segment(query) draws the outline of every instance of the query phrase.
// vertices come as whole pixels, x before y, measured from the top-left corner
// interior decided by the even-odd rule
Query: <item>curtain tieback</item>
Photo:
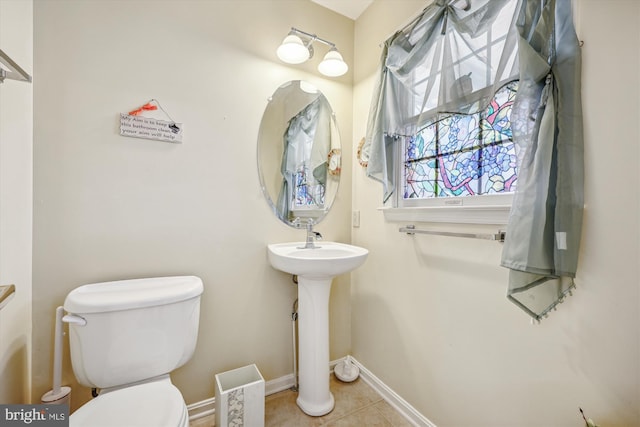
[[[545,85],[542,90],[538,107],[538,109],[542,109],[546,106],[549,96],[551,88],[551,85],[553,77],[551,73],[550,73],[546,75]]]
[[[444,10],[442,26],[441,31],[441,35],[445,35],[447,27],[448,15],[448,5]]]
[[[441,7],[445,6],[443,20],[441,31],[441,35],[445,35],[447,27],[448,19],[449,9],[454,7],[464,11],[468,11],[471,6],[469,0],[462,0],[464,4],[458,5],[454,5],[459,0],[439,0],[436,4]]]

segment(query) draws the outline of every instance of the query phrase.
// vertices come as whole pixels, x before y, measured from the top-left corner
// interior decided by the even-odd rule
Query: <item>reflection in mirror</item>
[[[307,222],[317,223],[328,213],[337,192],[341,163],[340,140],[334,114],[325,96],[311,84],[301,81],[291,81],[280,86],[269,100],[261,122],[258,138],[258,167],[262,188],[267,201],[278,218],[292,227],[304,227]]]

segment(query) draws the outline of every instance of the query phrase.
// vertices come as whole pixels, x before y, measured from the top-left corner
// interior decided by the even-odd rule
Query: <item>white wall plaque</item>
[[[163,141],[175,143],[182,143],[182,131],[183,124],[170,121],[166,121],[135,115],[120,113],[120,135],[125,136]]]

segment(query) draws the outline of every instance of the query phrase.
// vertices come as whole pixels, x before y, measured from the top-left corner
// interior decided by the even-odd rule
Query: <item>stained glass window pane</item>
[[[479,188],[479,170],[480,150],[463,151],[447,154],[440,157],[439,162],[440,167],[437,179],[438,197],[463,196],[470,196],[478,194]]]
[[[515,191],[517,178],[516,167],[516,156],[513,142],[507,142],[503,144],[489,146],[482,149],[481,166],[481,194],[491,194]]]
[[[436,188],[435,188],[437,168],[436,157],[424,160],[410,162],[405,165],[405,184],[404,199],[417,198],[431,198],[436,196]]]
[[[438,122],[438,137],[437,142],[440,153],[446,154],[471,149],[477,146],[479,142],[480,130],[480,114],[472,115],[452,115]]]
[[[458,114],[450,115],[426,127],[408,140],[405,149],[404,178],[404,199],[468,196],[509,192],[515,191],[517,178],[516,157],[512,136],[510,116],[517,89],[517,82],[513,82],[498,91],[489,106],[481,113],[470,115]]]
[[[318,183],[308,171],[306,167],[301,167],[296,172],[295,176],[294,201],[295,208],[322,207],[324,204],[324,190],[325,186]]]
[[[408,161],[422,159],[428,157],[434,157],[436,154],[436,125],[434,124],[428,126],[419,132],[414,136],[410,138],[409,142],[406,146],[406,150],[405,159]]]
[[[484,145],[495,143],[508,139],[512,139],[512,132],[510,118],[513,103],[517,89],[517,82],[506,86],[497,93],[483,114],[484,118],[482,122],[482,140]]]

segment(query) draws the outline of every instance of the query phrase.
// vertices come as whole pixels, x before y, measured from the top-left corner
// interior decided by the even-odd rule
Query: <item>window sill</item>
[[[496,205],[484,206],[481,205],[477,206],[443,206],[425,207],[379,208],[383,213],[387,222],[427,222],[450,223],[475,224],[507,225],[508,221],[511,205]]]

